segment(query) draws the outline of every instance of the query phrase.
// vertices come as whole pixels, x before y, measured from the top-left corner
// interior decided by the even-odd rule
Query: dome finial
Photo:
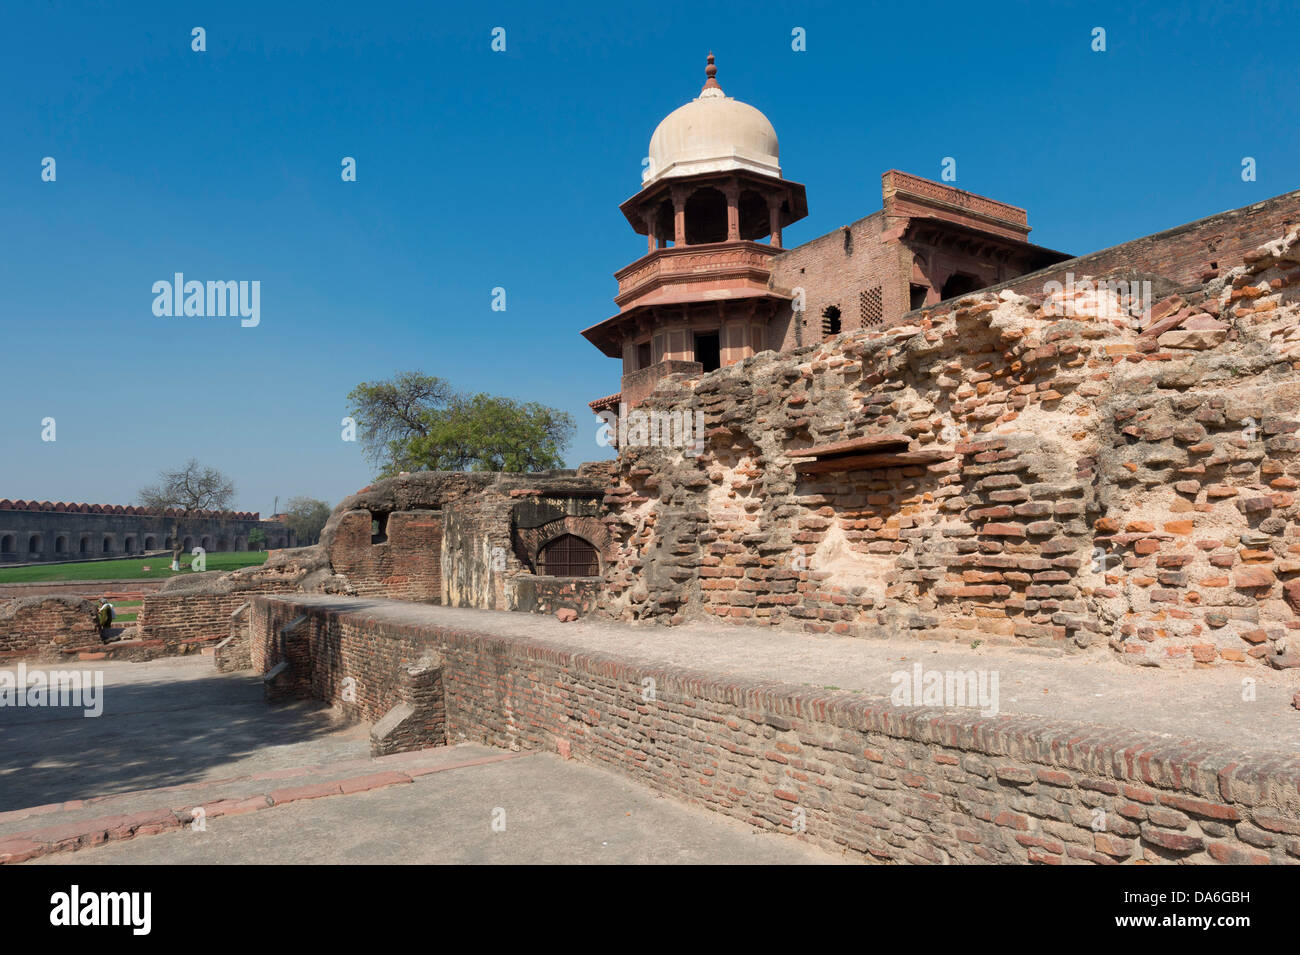
[[[701,91],[712,89],[722,90],[720,86],[716,80],[717,68],[715,64],[715,59],[714,54],[710,51],[707,57],[706,75],[707,79]]]

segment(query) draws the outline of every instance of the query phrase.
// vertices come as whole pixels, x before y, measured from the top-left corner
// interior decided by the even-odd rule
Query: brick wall
[[[376,755],[445,744],[447,736],[441,660],[418,629],[298,606],[288,597],[281,599],[255,599],[249,613],[250,658],[255,672],[266,673],[287,657],[291,667],[268,692],[270,699],[313,698],[330,702],[347,717],[379,725],[397,708],[406,707],[405,719],[373,747]],[[305,612],[309,618],[282,638],[280,632]]]
[[[383,710],[402,667],[432,653],[442,661],[448,736],[515,748],[552,750],[617,771],[656,790],[770,830],[793,833],[831,850],[846,849],[867,860],[915,863],[1049,863],[1184,862],[1279,863],[1300,858],[1300,759],[1250,759],[1214,746],[1034,717],[981,717],[950,711],[899,708],[851,693],[717,679],[687,669],[642,667],[596,654],[576,654],[483,633],[405,624],[365,611],[295,605],[291,598],[259,598],[253,614],[254,659],[265,668],[275,627],[305,612],[313,620],[313,695],[335,702],[343,675],[357,678],[362,714]]]
[[[864,636],[920,636],[1079,648],[1103,641],[1123,656],[1165,666],[1259,660],[1279,667],[1300,666],[1300,649],[1288,650],[1287,636],[1300,627],[1300,511],[1292,493],[1300,481],[1300,231],[1225,275],[1156,304],[1149,327],[1106,316],[1096,300],[1041,305],[1009,292],[973,296],[931,311],[915,325],[860,333],[783,356],[763,355],[692,381],[668,382],[643,406],[651,411],[704,414],[707,449],[694,459],[656,448],[623,448],[606,500],[615,547],[600,610],[621,619],[717,619]],[[802,449],[845,439],[893,434],[934,461],[805,474],[795,467]]]
[[[524,574],[512,578],[507,585],[508,610],[552,614],[561,609],[571,609],[584,616],[597,608],[603,586],[602,578],[571,578]]]
[[[439,510],[404,510],[387,513],[383,542],[372,542],[372,512],[358,509],[346,512],[340,518],[331,543],[330,558],[335,573],[343,575],[358,594],[381,596],[412,601],[439,602],[442,591],[441,558],[443,515]]]
[[[1295,191],[1069,260],[993,287],[994,292],[1006,288],[1040,301],[1044,296],[1044,286],[1050,281],[1063,281],[1066,272],[1073,272],[1077,279],[1086,276],[1097,278],[1116,273],[1137,272],[1161,276],[1178,285],[1193,285],[1243,265],[1247,255],[1262,245],[1284,235],[1300,223],[1300,191]]]
[[[287,593],[297,589],[291,584],[267,581],[239,591],[221,592],[165,591],[144,596],[137,618],[137,638],[157,645],[154,655],[181,655],[198,651],[231,635],[231,614],[257,593]]]
[[[80,647],[98,647],[101,643],[100,633],[95,616],[96,603],[82,598],[59,596],[37,596],[16,599],[0,605],[0,659],[26,659],[55,661],[63,658],[62,650]]]

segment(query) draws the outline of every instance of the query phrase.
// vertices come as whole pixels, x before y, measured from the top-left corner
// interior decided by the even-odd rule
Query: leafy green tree
[[[267,539],[264,531],[260,528],[254,528],[249,532],[248,539],[249,546],[251,550],[259,550],[263,549]]]
[[[540,404],[480,393],[472,395],[456,393],[444,380],[408,371],[389,381],[359,384],[348,396],[365,451],[383,477],[403,471],[430,470],[465,470],[524,472],[563,467],[562,452],[574,435],[574,421],[568,413]]]
[[[284,518],[285,523],[295,534],[300,544],[314,543],[318,538],[331,513],[331,507],[327,502],[304,496],[289,499]]]

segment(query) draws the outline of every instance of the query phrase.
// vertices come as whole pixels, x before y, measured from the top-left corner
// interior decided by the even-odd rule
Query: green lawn
[[[176,576],[170,569],[170,555],[152,558],[134,558],[83,563],[40,565],[16,568],[0,568],[0,583],[15,583],[164,578]],[[227,571],[264,563],[268,555],[268,551],[242,551],[225,553],[207,553],[205,568],[209,571]],[[191,554],[181,556],[181,574],[190,573]],[[149,571],[141,570],[146,566],[150,567]]]

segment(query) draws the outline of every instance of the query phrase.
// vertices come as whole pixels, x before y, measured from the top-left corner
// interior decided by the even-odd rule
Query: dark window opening
[[[595,547],[585,540],[572,534],[564,534],[547,543],[539,553],[539,562],[542,574],[551,576],[568,577],[591,577],[600,575],[598,554]]]
[[[58,537],[56,540],[55,550],[56,554],[62,554],[66,553],[67,547],[67,539],[64,537]]]
[[[89,538],[84,537],[80,540],[79,551],[82,554],[88,554],[90,549]]]
[[[29,538],[29,543],[28,552],[32,554],[38,553],[40,550],[40,539],[39,535],[34,535]]]
[[[125,541],[124,552],[130,554],[135,550],[135,541],[133,537],[127,537]]]
[[[739,234],[741,238],[747,240],[756,240],[769,235],[771,220],[767,200],[761,195],[751,190],[745,190],[740,194],[738,202]]]
[[[852,234],[850,228],[846,226],[842,227],[843,239],[843,249],[846,254],[851,255],[853,250],[853,245]]]
[[[955,273],[946,280],[941,291],[941,299],[946,300],[976,291],[984,287],[983,282],[975,276],[962,273]]]
[[[929,289],[923,285],[912,284],[910,287],[910,309],[917,309],[922,308],[925,304]]]
[[[648,341],[637,345],[637,370],[648,368],[652,362],[652,354],[651,343]]]
[[[0,553],[13,553],[15,544],[14,539],[12,535],[5,535],[0,541]]]
[[[709,372],[720,368],[720,343],[719,334],[715,333],[695,334],[695,360],[701,364],[703,372]]]
[[[104,538],[102,544],[102,552],[107,554],[111,552],[111,538]]]
[[[377,544],[386,543],[388,539],[387,532],[387,527],[388,513],[381,513],[371,512],[372,519],[371,528],[371,544]]]
[[[156,547],[156,537],[150,536],[145,539],[145,550],[154,550]]]
[[[685,207],[686,231],[686,245],[692,245],[726,241],[727,235],[727,201],[723,193],[710,187],[705,187],[698,190],[688,199]]]
[[[831,305],[824,309],[822,316],[822,331],[823,335],[828,337],[840,334],[842,330],[842,318],[840,310],[837,306]]]

